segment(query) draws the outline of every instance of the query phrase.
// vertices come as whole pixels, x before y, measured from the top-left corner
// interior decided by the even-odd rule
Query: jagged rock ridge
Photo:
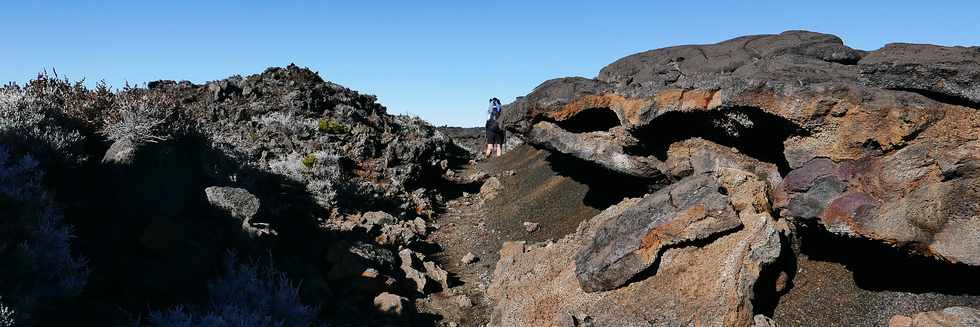
[[[272,321],[288,326],[305,326],[320,320],[338,326],[412,323],[414,309],[402,300],[420,297],[433,290],[418,284],[446,285],[446,273],[418,251],[418,241],[429,231],[431,214],[442,199],[437,188],[451,161],[466,161],[468,156],[447,137],[419,118],[391,115],[372,97],[323,80],[315,72],[292,65],[245,77],[236,76],[199,85],[188,82],[160,81],[116,91],[100,86],[96,91],[43,74],[27,85],[0,87],[0,155],[4,155],[1,176],[7,176],[7,157],[40,162],[27,168],[48,171],[43,180],[0,179],[3,190],[42,183],[75,231],[75,237],[62,236],[72,228],[3,219],[0,229],[25,235],[56,227],[64,242],[54,256],[70,250],[89,260],[56,274],[77,273],[70,296],[23,305],[4,296],[3,309],[12,304],[17,324],[63,325],[69,323],[125,325],[141,322],[159,326],[182,320],[191,325]],[[22,295],[25,303],[36,295],[4,278],[0,294]],[[6,259],[14,257],[16,247],[0,246],[0,259],[15,272],[32,269]],[[6,193],[0,195],[0,212],[8,212]],[[406,277],[407,272],[421,273],[413,281]]]

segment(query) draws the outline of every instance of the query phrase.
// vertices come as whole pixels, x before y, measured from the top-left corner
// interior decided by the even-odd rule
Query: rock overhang
[[[835,36],[801,31],[773,35],[742,37],[712,45],[682,46],[648,51],[623,58],[604,68],[596,78],[568,78],[549,80],[505,108],[505,125],[528,143],[571,156],[626,175],[664,182],[664,193],[702,173],[733,168],[763,183],[764,212],[772,216],[772,226],[814,222],[836,234],[884,243],[949,262],[980,266],[980,242],[974,233],[980,226],[980,207],[975,204],[980,193],[980,97],[978,48],[893,44],[872,52],[851,49]],[[659,256],[641,251],[599,251],[605,243],[642,244],[640,236],[607,232],[603,238],[589,233],[576,248],[575,277],[582,290],[599,292],[586,298],[635,293],[626,281],[654,267]],[[620,227],[631,219],[622,213],[643,206],[643,200],[632,199],[598,216],[591,233],[598,231],[595,226]],[[613,112],[620,123],[616,126],[563,128],[578,115],[598,111]],[[718,126],[734,127],[736,133],[709,131]],[[745,145],[765,142],[765,151],[756,151]],[[761,126],[757,134],[745,134],[749,126]],[[668,230],[654,225],[648,229],[655,234]],[[756,114],[753,120],[738,116],[747,112]]]

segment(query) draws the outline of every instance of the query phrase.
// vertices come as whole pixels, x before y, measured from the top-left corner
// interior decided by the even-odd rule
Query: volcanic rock
[[[409,288],[419,293],[425,293],[427,281],[426,275],[417,269],[422,265],[422,260],[418,253],[406,248],[400,251],[399,254],[401,264],[400,267],[406,278],[409,285]]]
[[[696,173],[696,165],[746,168],[773,187],[772,201],[782,217],[815,221],[835,233],[877,240],[954,262],[980,266],[980,206],[974,205],[980,196],[980,96],[976,82],[980,69],[977,48],[892,44],[873,52],[850,49],[836,36],[803,31],[790,31],[776,35],[746,36],[710,45],[689,45],[653,50],[628,56],[604,67],[596,78],[565,78],[547,81],[503,109],[503,125],[529,143],[657,184],[672,184]],[[755,160],[755,169],[727,159],[733,151]],[[686,150],[697,138],[705,141],[697,152]],[[778,168],[776,173],[766,173],[768,163]]]
[[[448,272],[447,272],[435,263],[431,261],[426,261],[422,264],[425,270],[425,275],[432,280],[440,284],[442,290],[449,290],[448,279]]]
[[[980,47],[946,47],[931,45],[897,43],[887,45],[882,49],[870,53],[858,62],[860,66],[860,81],[867,86],[899,90],[911,90],[925,94],[957,100],[967,105],[980,103],[980,86],[976,82],[980,77]]]
[[[233,217],[244,222],[251,220],[257,214],[260,204],[259,199],[244,189],[238,188],[213,186],[205,189],[205,193],[208,200],[211,205],[226,211]]]
[[[474,262],[478,260],[478,258],[473,254],[469,252],[461,258],[461,262],[464,264],[469,264]]]
[[[538,223],[528,222],[524,222],[523,225],[525,229],[528,233],[532,233],[538,229],[539,225]]]
[[[384,225],[381,229],[381,234],[375,240],[382,245],[407,246],[417,242],[427,234],[426,223],[420,217],[410,221],[402,221],[396,224]]]
[[[398,316],[402,315],[405,306],[408,301],[407,298],[391,293],[383,292],[374,298],[374,304],[380,313]]]
[[[781,243],[775,220],[770,216],[765,181],[747,171],[725,168],[716,173],[689,177],[667,191],[658,192],[641,199],[628,199],[580,225],[578,231],[549,246],[529,248],[510,246],[497,263],[487,295],[497,303],[490,321],[492,326],[561,326],[567,323],[569,313],[586,316],[597,326],[664,325],[751,326],[754,320],[752,306],[753,288],[763,269],[774,262],[779,255]],[[713,234],[709,241],[690,243],[678,242],[685,239],[703,239]],[[667,205],[669,209],[659,209],[655,203]],[[680,196],[675,200],[668,199],[675,194]],[[641,228],[634,233],[628,227]],[[727,195],[718,192],[721,186]]]
[[[960,307],[951,307],[938,311],[917,313],[910,317],[898,315],[891,318],[888,325],[890,327],[955,327],[980,326],[980,310],[972,308]]]
[[[212,206],[227,213],[232,217],[240,221],[242,229],[251,236],[259,236],[263,234],[270,234],[275,233],[267,228],[260,228],[252,226],[252,220],[258,212],[260,204],[259,199],[244,189],[239,188],[211,186],[205,189],[206,198]]]
[[[373,212],[368,212],[361,215],[361,226],[370,231],[376,228],[380,228],[382,226],[387,225],[398,224],[398,219],[391,215],[385,212],[377,211],[371,211]]]
[[[647,196],[615,217],[608,220],[600,227],[591,244],[581,250],[576,257],[576,274],[584,290],[589,292],[609,290],[619,287],[639,273],[646,270],[659,259],[662,251],[667,247],[704,240],[743,226],[730,204],[727,195],[721,193],[725,189],[711,176],[702,175],[689,177]]]

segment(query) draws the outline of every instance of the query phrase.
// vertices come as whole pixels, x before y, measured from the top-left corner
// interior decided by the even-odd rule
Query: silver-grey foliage
[[[40,94],[29,92],[19,87],[8,87],[0,88],[0,136],[13,135],[26,139],[22,142],[30,147],[29,151],[33,153],[42,153],[51,152],[64,154],[71,153],[71,149],[79,147],[83,141],[82,135],[76,130],[66,129],[60,126],[56,113],[63,109],[53,99],[59,97],[57,89],[45,90]]]
[[[153,311],[148,318],[149,326],[162,327],[194,327],[198,326],[231,327],[291,327],[310,326],[315,318],[315,309],[299,302],[298,288],[293,286],[284,274],[275,270],[271,265],[247,264],[238,264],[234,255],[229,255],[224,262],[225,273],[208,286],[211,306],[202,307],[176,307],[166,311]]]
[[[2,297],[0,297],[0,327],[11,327],[15,326],[14,315],[15,315],[15,311],[5,305],[2,301]]]
[[[44,174],[37,161],[29,154],[16,158],[11,156],[5,145],[0,145],[0,228],[3,238],[0,242],[0,266],[4,267],[0,272],[0,294],[8,296],[8,302],[16,311],[15,319],[20,324],[29,324],[37,311],[79,294],[85,286],[89,274],[86,259],[73,257],[70,250],[71,226],[63,222],[63,218],[41,185]]]
[[[118,112],[106,120],[104,129],[99,132],[112,141],[126,140],[136,144],[151,143],[167,140],[168,136],[164,130],[165,124],[172,113],[166,109],[160,100],[144,92],[126,92],[118,94],[117,100]]]

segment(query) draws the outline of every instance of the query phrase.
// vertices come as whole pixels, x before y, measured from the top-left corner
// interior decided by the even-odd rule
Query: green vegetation
[[[312,154],[309,154],[305,156],[306,157],[302,160],[302,164],[308,168],[312,168],[314,164],[315,164],[317,160],[316,156]]]
[[[334,134],[344,134],[348,132],[348,128],[338,121],[334,119],[322,118],[318,122],[318,129],[321,133]]]

